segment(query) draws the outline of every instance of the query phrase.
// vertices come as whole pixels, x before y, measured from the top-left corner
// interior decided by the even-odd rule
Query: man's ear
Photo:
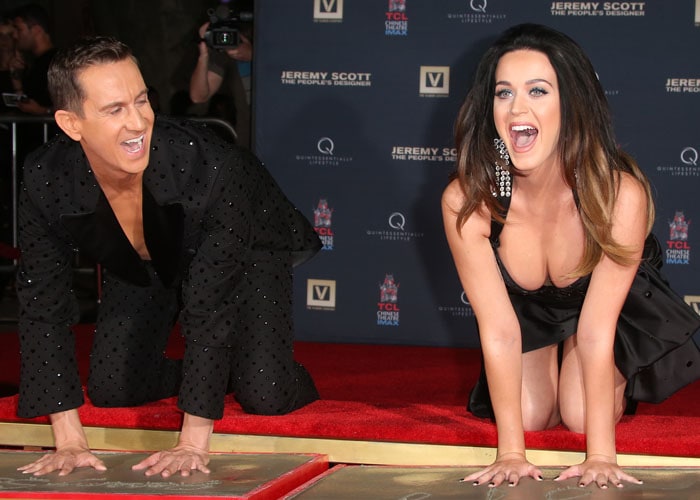
[[[81,129],[81,124],[78,116],[73,112],[65,110],[57,110],[54,115],[55,120],[58,126],[72,139],[79,142],[82,138]]]

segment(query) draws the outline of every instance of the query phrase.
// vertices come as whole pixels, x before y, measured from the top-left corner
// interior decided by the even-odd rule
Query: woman
[[[659,401],[699,376],[700,356],[691,335],[700,325],[700,318],[667,285],[657,270],[661,264],[659,243],[650,234],[655,214],[649,183],[633,159],[617,148],[604,92],[586,55],[570,37],[544,26],[525,24],[508,29],[484,55],[456,123],[457,172],[443,194],[442,205],[446,234],[461,282],[477,318],[484,363],[482,377],[470,396],[469,409],[477,415],[495,417],[498,435],[497,459],[492,465],[464,479],[478,485],[517,484],[523,476],[542,480],[541,471],[525,458],[524,431],[546,429],[562,423],[572,431],[586,434],[587,457],[583,463],[567,468],[557,479],[580,477],[581,486],[594,482],[601,487],[639,481],[621,470],[616,461],[615,426],[625,411],[627,400]],[[692,364],[683,373],[675,373],[672,368]]]

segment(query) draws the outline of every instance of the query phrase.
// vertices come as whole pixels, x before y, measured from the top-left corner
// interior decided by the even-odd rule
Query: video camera
[[[216,9],[210,8],[207,12],[210,19],[210,23],[208,28],[204,35],[204,40],[208,46],[214,49],[232,49],[238,46],[240,42],[239,34],[244,23],[253,21],[253,13],[244,11],[236,12],[227,5],[221,4]]]

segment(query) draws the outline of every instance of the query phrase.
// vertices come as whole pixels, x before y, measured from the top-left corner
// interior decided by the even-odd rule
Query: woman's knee
[[[559,411],[555,397],[546,397],[535,400],[523,398],[522,411],[523,427],[525,431],[535,431],[548,429],[558,424],[560,420]]]
[[[522,408],[523,424],[525,430],[541,430],[549,428],[559,423],[558,398],[558,379],[557,346],[555,345],[528,352],[523,355],[522,374],[523,372],[521,403]]]
[[[567,427],[570,431],[583,434],[585,431],[585,412],[583,404],[574,404],[571,402],[562,402],[560,410],[562,424]]]
[[[586,407],[586,392],[579,360],[574,350],[565,350],[559,385],[559,397],[562,422],[569,430],[579,433],[585,433],[587,408]],[[626,386],[626,380],[616,367],[614,378],[613,410],[615,424],[619,421],[624,413],[625,407],[625,399],[624,394]]]

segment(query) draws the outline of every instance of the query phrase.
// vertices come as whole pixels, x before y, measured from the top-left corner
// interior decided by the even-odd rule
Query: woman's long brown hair
[[[502,55],[515,50],[534,50],[546,54],[556,73],[560,92],[561,122],[558,149],[565,179],[574,192],[585,231],[585,246],[582,259],[571,276],[581,276],[590,273],[604,253],[616,262],[625,265],[633,265],[632,250],[617,243],[612,236],[612,218],[620,182],[620,172],[628,172],[644,187],[647,197],[647,234],[651,231],[654,219],[654,205],[648,180],[633,158],[620,149],[616,143],[608,104],[602,87],[590,61],[578,44],[566,35],[543,25],[524,24],[511,27],[487,50],[477,67],[473,84],[459,112],[455,126],[455,139],[457,150],[456,170],[453,176],[458,179],[466,200],[457,213],[457,229],[460,230],[467,218],[476,210],[487,209],[495,220],[502,220],[502,208],[497,197],[492,194],[495,178],[494,163],[500,160],[492,142],[497,135],[493,118],[493,102],[495,91],[495,69]]]

